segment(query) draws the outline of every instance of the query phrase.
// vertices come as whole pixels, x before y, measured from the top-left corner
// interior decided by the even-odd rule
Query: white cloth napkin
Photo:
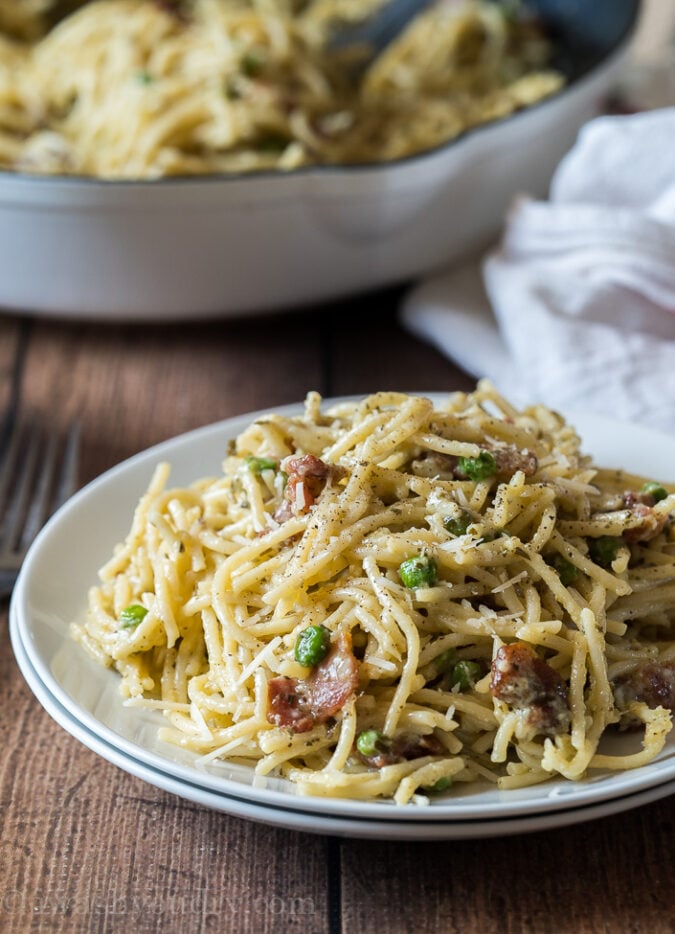
[[[432,342],[475,377],[488,376],[507,397],[518,403],[541,402],[563,411],[591,411],[658,427],[675,433],[675,107],[636,115],[596,118],[582,129],[577,143],[557,168],[547,203],[520,197],[511,208],[499,248],[481,262],[446,272],[414,288],[403,302],[401,322],[414,333]]]

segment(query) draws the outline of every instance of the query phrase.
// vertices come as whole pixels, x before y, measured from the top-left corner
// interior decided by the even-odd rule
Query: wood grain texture
[[[29,324],[12,318],[0,318],[0,429],[5,420],[5,416],[10,414],[15,402],[15,396],[18,390],[17,380],[29,328]]]
[[[22,387],[22,402],[24,407],[50,411],[65,421],[77,415],[87,442],[83,451],[82,474],[83,482],[136,452],[175,435],[239,413],[300,400],[321,381],[319,335],[309,333],[304,317],[290,317],[280,322],[243,321],[224,325],[177,325],[115,328],[42,323],[35,326],[26,357]]]
[[[0,806],[3,814],[0,853],[0,928],[3,932],[52,931],[73,934],[110,931],[226,931],[241,932],[283,929],[313,932],[327,932],[327,841],[319,837],[271,829],[211,811],[157,789],[125,773],[95,755],[61,730],[37,703],[22,680],[9,650],[6,611],[0,624],[0,740],[4,752],[0,760]]]
[[[615,817],[549,833],[501,839],[431,844],[392,844],[331,838],[275,830],[212,812],[150,786],[112,766],[71,738],[47,716],[26,686],[10,653],[5,606],[0,608],[0,930],[12,934],[40,931],[80,934],[92,932],[253,932],[301,931],[310,934],[409,932],[580,934],[657,934],[675,930],[674,798]],[[14,373],[18,373],[20,413],[35,412],[52,421],[79,417],[82,427],[81,483],[150,444],[231,415],[301,399],[310,388],[329,394],[363,393],[380,389],[467,390],[473,383],[442,356],[403,332],[395,321],[396,291],[305,313],[239,321],[163,326],[100,326],[0,318],[0,406],[7,406]]]
[[[394,290],[382,296],[368,297],[336,314],[327,316],[324,325],[324,344],[331,395],[361,394],[382,390],[438,392],[472,389],[476,382],[462,372],[445,358],[400,328],[392,311],[398,304],[401,294]]]
[[[616,816],[553,831],[496,839],[427,844],[389,845],[356,841],[342,848],[343,930],[367,934],[389,930],[408,932],[468,931],[483,934],[518,934],[525,931],[540,934],[627,934],[631,932],[662,934],[675,930],[675,857],[672,849],[675,826],[675,797]]]

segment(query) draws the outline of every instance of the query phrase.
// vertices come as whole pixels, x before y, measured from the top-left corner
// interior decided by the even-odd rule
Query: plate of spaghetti
[[[117,743],[109,743],[97,733],[89,731],[73,713],[59,703],[35,671],[24,648],[15,614],[10,614],[10,632],[17,662],[32,691],[50,716],[71,735],[108,762],[153,786],[183,799],[222,813],[286,829],[351,838],[421,841],[498,837],[542,831],[602,818],[656,801],[673,793],[675,784],[672,780],[631,793],[598,800],[589,804],[516,816],[492,818],[483,814],[474,815],[471,819],[440,818],[434,807],[434,820],[389,820],[378,814],[376,818],[347,814],[334,814],[326,810],[298,810],[233,796],[178,776],[127,754]]]
[[[570,422],[540,405],[518,410],[484,381],[471,393],[436,398],[384,391],[359,400],[325,401],[310,392],[303,406],[244,416],[183,436],[138,455],[86,487],[47,525],[25,562],[11,609],[29,663],[52,696],[92,734],[163,773],[239,799],[325,814],[419,820],[506,817],[585,806],[661,785],[675,778],[671,730],[675,693],[675,539],[671,523],[675,494],[671,482],[675,439],[589,416]]]

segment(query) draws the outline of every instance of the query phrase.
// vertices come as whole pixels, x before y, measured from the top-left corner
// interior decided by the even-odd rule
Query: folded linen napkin
[[[596,118],[582,129],[578,141],[556,170],[547,203],[519,197],[510,210],[500,246],[482,261],[446,272],[415,287],[405,300],[400,314],[404,326],[437,346],[472,375],[490,377],[501,391],[518,404],[539,401],[563,411],[584,410],[649,424],[675,433],[675,107],[636,115]]]

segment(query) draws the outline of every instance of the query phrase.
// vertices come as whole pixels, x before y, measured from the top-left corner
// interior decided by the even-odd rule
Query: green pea
[[[484,480],[492,476],[496,473],[496,463],[495,459],[491,453],[484,450],[476,457],[460,457],[458,461],[458,472],[463,476],[476,482]]]
[[[569,586],[577,577],[579,573],[579,569],[561,554],[557,553],[550,560],[550,566],[557,572],[561,582],[565,587]]]
[[[433,661],[435,668],[440,673],[448,672],[456,662],[456,649],[450,648],[439,654]]]
[[[518,22],[522,15],[522,12],[519,7],[519,0],[502,0],[496,4],[496,5],[507,25]]]
[[[258,77],[262,72],[267,61],[267,57],[264,49],[258,48],[252,48],[245,52],[242,57],[240,63],[241,71],[247,76],[253,78]]]
[[[287,136],[277,133],[269,133],[258,140],[255,145],[256,149],[260,152],[272,154],[278,154],[283,152],[289,144],[290,140]]]
[[[473,522],[473,518],[468,511],[462,510],[459,516],[446,516],[443,520],[443,528],[452,535],[459,536],[466,534],[469,526]]]
[[[373,756],[382,751],[382,747],[386,744],[386,739],[382,733],[374,729],[370,729],[362,732],[358,736],[356,742],[357,749],[360,754],[368,758]]]
[[[640,491],[649,495],[653,498],[654,502],[658,502],[664,499],[669,495],[666,489],[658,483],[654,481],[649,481],[644,483]]]
[[[253,456],[247,456],[245,459],[248,469],[254,474],[259,475],[266,470],[277,470],[278,464],[276,460],[270,458]]]
[[[147,615],[148,611],[145,607],[139,604],[131,604],[122,610],[119,616],[120,629],[131,629],[137,627]]]
[[[481,667],[477,662],[468,660],[460,660],[453,668],[450,678],[452,686],[458,685],[462,693],[471,690],[476,682],[481,676]]]
[[[616,557],[619,547],[621,543],[621,539],[610,536],[600,536],[589,541],[589,553],[592,560],[597,564],[604,568],[609,568]]]
[[[441,776],[432,786],[424,786],[421,790],[426,794],[436,794],[441,793],[449,789],[452,784],[452,778],[445,776]]]
[[[242,91],[235,79],[231,78],[224,84],[224,93],[228,100],[233,101],[240,100],[242,97]]]
[[[398,572],[401,580],[406,587],[414,589],[433,586],[437,579],[437,570],[435,562],[432,558],[422,555],[418,555],[410,558],[401,563]]]
[[[330,647],[330,632],[324,625],[314,625],[308,627],[300,633],[296,641],[294,652],[295,660],[306,667],[313,667],[320,663],[328,654]]]

